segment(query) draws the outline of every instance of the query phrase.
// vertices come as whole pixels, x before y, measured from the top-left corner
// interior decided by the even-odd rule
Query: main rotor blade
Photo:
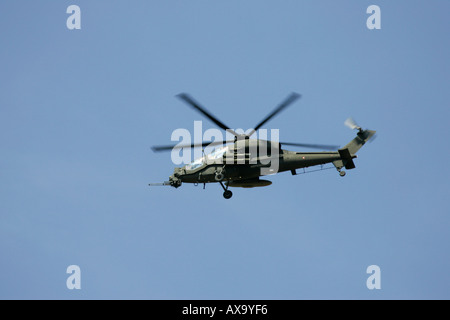
[[[294,146],[309,148],[325,150],[338,150],[339,148],[339,146],[331,145],[311,144],[298,143],[280,142],[280,143],[281,145]]]
[[[237,136],[239,135],[219,120],[204,108],[202,106],[186,93],[181,93],[177,95],[177,97],[184,101],[202,114],[212,121],[218,126],[223,129],[228,131],[234,135]]]
[[[301,95],[297,93],[293,92],[278,106],[267,116],[260,123],[256,125],[252,131],[248,136],[250,136],[255,132],[262,126],[276,115],[286,108],[288,106],[301,97]]]
[[[225,144],[234,142],[234,140],[226,141],[227,140],[223,141],[205,142],[202,142],[204,143],[179,145],[180,144],[173,145],[157,146],[153,146],[152,149],[154,152],[169,151],[173,149],[191,148],[200,147],[206,147],[210,146],[223,145]]]

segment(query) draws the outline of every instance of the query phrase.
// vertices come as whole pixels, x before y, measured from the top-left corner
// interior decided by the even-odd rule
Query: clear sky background
[[[0,1],[0,299],[43,299],[450,299],[450,191],[449,146],[450,2],[445,0],[423,1],[205,1]],[[169,153],[152,153],[150,146],[170,143],[171,132],[179,127],[193,130],[194,120],[203,120],[204,129],[215,127],[174,96],[183,91],[191,94],[228,126],[247,129],[255,125],[293,90],[303,97],[264,127],[280,129],[280,141],[345,145],[356,134],[343,125],[345,118],[353,116],[361,126],[378,131],[378,138],[361,149],[354,169],[341,179],[335,169],[295,176],[287,173],[271,176],[271,187],[248,189],[233,188],[233,198],[225,201],[220,185],[169,187],[149,188],[147,183],[167,180],[174,167]],[[75,264],[81,267],[81,290],[66,289],[66,267]],[[73,3],[81,7],[81,30],[68,30],[66,8]],[[368,30],[366,8],[373,3],[381,7],[381,30]],[[368,290],[366,267],[377,264],[381,269],[381,290]]]

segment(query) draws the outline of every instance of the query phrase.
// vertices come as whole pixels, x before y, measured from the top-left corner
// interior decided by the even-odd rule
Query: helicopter
[[[158,146],[153,146],[152,151],[159,152],[186,148],[207,147],[218,146],[211,153],[207,154],[182,167],[176,167],[169,180],[162,183],[150,183],[149,186],[171,186],[177,188],[184,183],[191,183],[197,185],[202,182],[204,188],[207,183],[219,183],[224,191],[223,195],[224,199],[230,199],[233,194],[228,187],[251,188],[269,186],[272,182],[261,177],[288,171],[293,175],[297,175],[297,169],[303,169],[314,166],[321,166],[332,163],[342,178],[347,174],[342,168],[349,170],[356,168],[353,159],[357,158],[356,153],[363,145],[374,137],[376,131],[361,128],[351,117],[343,123],[353,130],[357,130],[357,136],[343,147],[328,145],[284,142],[260,139],[250,139],[252,135],[266,123],[301,97],[298,93],[293,92],[247,134],[239,134],[226,125],[186,93],[181,93],[176,96],[207,118],[220,128],[235,136],[233,140],[214,141],[191,144],[182,144]],[[318,152],[299,152],[282,149],[282,146],[302,147],[325,150]]]

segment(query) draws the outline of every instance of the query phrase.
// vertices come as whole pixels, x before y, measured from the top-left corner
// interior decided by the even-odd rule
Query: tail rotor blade
[[[351,118],[347,118],[344,123],[346,126],[353,130],[353,129],[357,129],[360,130],[361,128],[355,121],[354,119],[350,117]]]

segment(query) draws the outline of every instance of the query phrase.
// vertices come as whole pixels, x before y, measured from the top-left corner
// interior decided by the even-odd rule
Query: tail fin
[[[347,169],[352,169],[356,167],[352,159],[357,157],[355,154],[361,147],[375,135],[376,131],[370,130],[364,130],[360,129],[356,137],[351,141],[347,145],[340,149],[338,151],[340,155],[341,159],[333,162],[338,171],[341,172],[341,168],[344,167]],[[341,174],[342,176],[346,174]]]
[[[345,146],[341,149],[348,149],[349,153],[353,155],[354,154],[368,141],[373,137],[376,132],[377,131],[369,130],[360,130],[355,138],[351,141]]]

